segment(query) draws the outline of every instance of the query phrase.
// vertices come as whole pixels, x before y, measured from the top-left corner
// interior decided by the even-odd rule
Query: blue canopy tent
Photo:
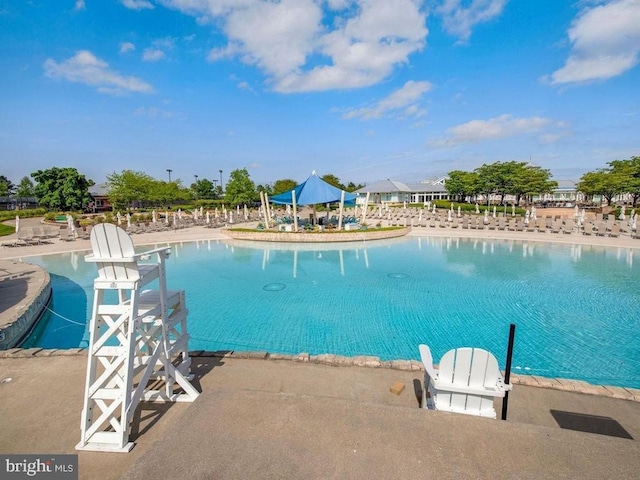
[[[304,182],[296,186],[293,190],[271,197],[270,201],[277,204],[285,204],[294,205],[293,192],[295,192],[295,203],[298,205],[310,205],[332,203],[341,201],[343,192],[344,192],[344,204],[355,205],[356,195],[342,190],[333,186],[319,178],[315,171]]]
[[[306,205],[325,204],[337,202],[341,202],[340,213],[340,226],[342,218],[342,209],[344,204],[355,205],[356,195],[342,190],[324,181],[313,171],[311,175],[302,183],[296,186],[293,190],[271,197],[268,201],[278,204],[282,204],[293,205],[295,225],[297,230],[297,218],[296,205]]]

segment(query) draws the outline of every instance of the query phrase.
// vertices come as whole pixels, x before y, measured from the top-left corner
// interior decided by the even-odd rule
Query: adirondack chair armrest
[[[164,253],[164,257],[166,258],[170,255],[171,251],[170,245],[165,247],[161,247],[139,253],[134,256],[134,259],[148,260],[153,254],[160,254]]]
[[[432,380],[436,379],[438,375],[438,370],[434,368],[432,355],[428,346],[423,344],[419,345],[419,350],[422,362],[426,372]]]
[[[496,384],[494,387],[471,387],[463,385],[458,385],[447,382],[442,382],[432,378],[434,388],[439,391],[443,391],[457,393],[477,395],[497,397],[504,397],[505,393],[505,389]]]
[[[109,257],[105,258],[101,257],[96,257],[92,254],[90,254],[85,256],[85,262],[91,262],[95,263],[106,262],[135,262],[136,260],[135,256],[133,257]]]

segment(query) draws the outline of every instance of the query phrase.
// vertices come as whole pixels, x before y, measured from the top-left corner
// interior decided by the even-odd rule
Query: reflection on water
[[[504,363],[509,323],[517,323],[513,372],[582,379],[595,383],[640,387],[640,366],[637,306],[640,300],[640,274],[632,249],[608,249],[600,247],[561,245],[505,240],[414,237],[370,242],[302,245],[231,241],[186,242],[172,245],[172,254],[167,263],[169,289],[186,289],[192,349],[262,350],[293,354],[302,352],[347,355],[376,355],[383,359],[418,358],[417,344],[428,343],[437,359],[449,349],[466,345],[487,348]],[[36,260],[58,276],[53,285],[55,305],[78,304],[71,316],[88,318],[96,267],[84,263],[83,255],[41,257]],[[67,328],[65,340],[81,343],[82,328]],[[81,289],[64,289],[63,277],[69,279]],[[45,326],[42,339],[56,337],[48,331],[60,326]]]

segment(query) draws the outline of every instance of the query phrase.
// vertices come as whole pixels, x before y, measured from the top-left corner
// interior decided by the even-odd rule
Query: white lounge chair
[[[437,410],[494,418],[497,418],[493,403],[496,397],[504,397],[505,392],[512,389],[512,384],[505,384],[496,359],[491,353],[479,348],[460,348],[448,351],[441,359],[438,370],[434,369],[432,356],[429,347],[425,345],[420,345],[419,350],[425,370],[425,378],[422,399],[422,407]]]

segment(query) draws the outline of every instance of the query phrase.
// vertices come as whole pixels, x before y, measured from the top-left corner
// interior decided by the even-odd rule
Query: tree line
[[[536,166],[532,166],[524,162],[509,161],[511,162],[498,162],[491,164],[484,164],[472,171],[455,170],[448,173],[448,179],[445,184],[448,194],[463,203],[468,198],[473,198],[482,195],[486,200],[488,206],[491,195],[500,197],[500,205],[504,205],[506,195],[514,196],[516,205],[523,199],[530,203],[533,196],[551,192],[559,186],[556,181],[552,180],[550,171]]]
[[[210,202],[224,203],[232,206],[257,203],[261,191],[271,196],[291,190],[299,183],[292,179],[281,179],[271,183],[257,185],[252,181],[246,168],[231,171],[227,184],[223,187],[206,178],[197,178],[190,186],[184,186],[179,178],[173,181],[157,180],[144,172],[128,170],[106,176],[106,193],[110,204],[117,210],[125,210],[135,207],[165,207],[184,202],[203,204]],[[4,176],[0,176],[0,197],[12,195],[23,198],[36,197],[39,205],[50,210],[61,211],[70,211],[91,210],[91,205],[94,200],[89,191],[96,183],[71,167],[54,167],[49,169],[36,171],[31,174],[36,183],[25,176],[17,186]],[[339,178],[332,174],[327,174],[320,178],[342,190],[353,191],[363,187],[350,181],[347,185],[342,184]]]
[[[157,180],[144,172],[128,170],[108,175],[106,184],[108,199],[115,209],[124,210],[134,207],[164,207],[183,202],[194,202],[201,204],[210,201],[234,205],[252,204],[259,201],[261,191],[271,196],[291,190],[299,183],[290,178],[280,179],[270,183],[255,185],[246,168],[233,170],[225,187],[206,178],[198,179],[189,186],[184,186],[180,179],[169,181]],[[481,195],[488,200],[491,195],[500,197],[500,204],[504,206],[505,196],[514,196],[517,204],[522,200],[530,202],[533,196],[551,192],[559,186],[551,177],[550,171],[524,162],[509,161],[485,164],[471,171],[454,170],[449,173],[445,186],[450,196],[460,201]],[[18,185],[13,184],[6,176],[0,175],[0,197],[14,196],[19,199],[36,198],[40,206],[57,211],[78,211],[87,209],[93,200],[88,190],[96,183],[71,167],[54,167],[49,169],[39,170],[21,179]],[[616,196],[628,194],[633,205],[637,205],[640,199],[640,157],[633,155],[630,159],[616,160],[607,163],[607,167],[586,172],[577,183],[577,189],[589,199],[601,195],[609,204]],[[327,174],[320,177],[326,182],[336,187],[351,192],[365,186],[351,182],[345,184],[335,175]]]
[[[550,171],[524,162],[511,161],[486,164],[472,171],[456,170],[449,172],[445,186],[449,194],[460,201],[482,195],[488,203],[491,195],[500,197],[500,204],[504,205],[506,195],[514,196],[517,204],[523,199],[531,204],[532,197],[550,193],[558,188],[558,183],[552,179]],[[633,156],[629,159],[607,162],[608,167],[587,172],[581,176],[575,188],[587,197],[588,202],[595,196],[602,196],[610,205],[616,196],[630,194],[632,204],[636,205],[640,199],[640,157]]]

